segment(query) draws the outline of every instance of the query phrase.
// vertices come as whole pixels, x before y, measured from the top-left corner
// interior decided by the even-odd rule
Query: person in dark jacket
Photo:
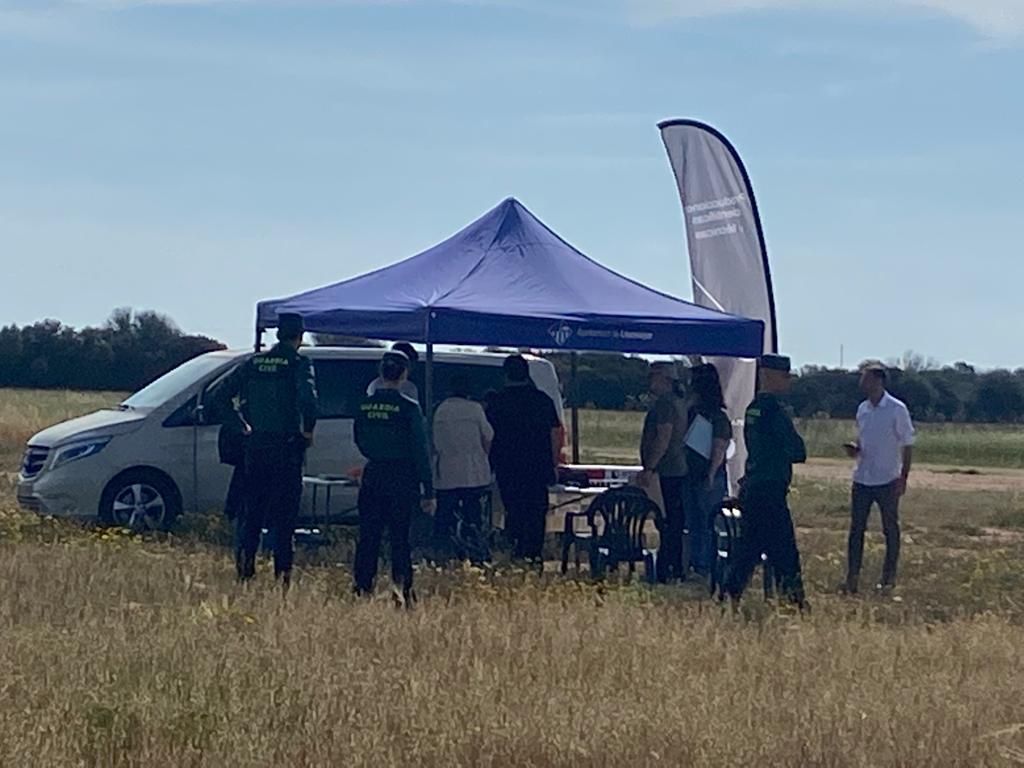
[[[393,350],[385,353],[380,365],[380,383],[372,394],[364,399],[356,416],[354,428],[355,443],[367,461],[362,477],[358,501],[359,515],[359,538],[355,557],[354,590],[358,596],[372,595],[383,531],[388,528],[391,547],[393,597],[397,605],[411,608],[415,600],[409,536],[412,519],[418,503],[425,514],[432,515],[435,509],[433,481],[424,417],[419,404],[401,393],[409,371],[409,360],[403,352]]]
[[[805,445],[779,398],[790,390],[790,358],[779,355],[766,355],[759,361],[759,392],[746,411],[744,432],[748,455],[741,491],[743,530],[737,562],[726,577],[725,590],[734,600],[739,600],[764,552],[767,556],[783,595],[802,609],[807,608],[793,522],[786,500],[793,474],[792,465],[806,461]]]
[[[231,373],[211,395],[218,412],[226,412],[232,399],[241,401],[240,417],[248,434],[245,453],[246,501],[244,512],[238,519],[236,563],[239,578],[244,582],[255,576],[255,560],[263,525],[269,529],[274,557],[274,572],[286,589],[290,583],[294,554],[294,528],[300,509],[302,493],[302,469],[306,450],[312,443],[317,416],[317,396],[312,362],[298,353],[303,337],[303,321],[299,315],[285,314],[279,317],[278,343],[268,351],[256,354]]]
[[[495,432],[490,453],[491,463],[506,512],[505,530],[514,543],[513,557],[541,563],[542,558],[548,503],[549,486],[555,482],[562,434],[560,421],[553,400],[535,386],[530,376],[528,361],[520,355],[512,355],[503,362],[506,386],[492,397],[487,410],[487,416]]]

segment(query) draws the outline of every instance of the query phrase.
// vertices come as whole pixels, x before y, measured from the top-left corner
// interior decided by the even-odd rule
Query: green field
[[[985,467],[1024,468],[1024,425],[924,424],[917,424],[918,439],[914,453],[916,462],[963,467]],[[584,461],[599,463],[628,460],[636,462],[643,417],[643,413],[582,410],[580,416],[581,457]],[[843,458],[842,444],[856,438],[855,426],[852,421],[825,419],[800,419],[797,427],[806,440],[809,455],[818,458]]]
[[[614,580],[601,585],[555,573],[529,574],[506,563],[493,570],[419,568],[420,605],[413,614],[395,612],[386,596],[358,603],[349,594],[352,533],[338,533],[330,546],[300,551],[295,586],[286,601],[273,589],[263,561],[260,580],[245,589],[236,586],[221,517],[189,515],[171,535],[93,530],[16,511],[10,475],[0,472],[0,762],[14,766],[545,766],[695,765],[850,766],[1010,766],[1024,758],[1024,598],[1024,473],[983,467],[971,474],[920,471],[904,503],[900,586],[893,597],[840,598],[833,590],[843,572],[849,476],[799,478],[791,496],[813,614],[802,617],[762,602],[756,583],[736,614],[711,602],[699,585],[653,588]],[[118,400],[116,396],[0,391],[0,454],[12,472],[26,436],[47,423]],[[1019,466],[1019,435],[1008,429],[925,429],[919,454],[945,464]],[[584,444],[598,456],[621,459],[636,441],[638,415],[586,412],[583,421]],[[816,422],[802,426],[816,454],[848,438],[848,424]],[[881,566],[882,548],[875,518],[868,540],[864,579],[872,578]]]

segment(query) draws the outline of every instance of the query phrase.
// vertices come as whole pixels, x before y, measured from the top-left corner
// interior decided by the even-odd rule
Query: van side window
[[[320,419],[354,418],[371,381],[377,377],[378,363],[373,360],[313,359],[318,394]]]

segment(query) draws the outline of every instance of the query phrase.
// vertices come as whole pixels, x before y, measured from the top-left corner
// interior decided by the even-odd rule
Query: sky
[[[512,194],[567,240],[610,268],[685,299],[691,297],[681,206],[655,123],[662,118],[689,117],[711,122],[733,141],[748,167],[761,210],[775,286],[781,348],[800,363],[851,365],[866,357],[897,358],[908,349],[943,362],[966,360],[984,367],[1022,367],[1024,258],[1019,231],[1024,205],[1024,0],[0,0],[0,325],[55,318],[74,326],[101,324],[115,307],[150,309],[170,315],[185,331],[207,334],[236,347],[251,343],[255,302],[330,283],[400,260],[436,243]]]

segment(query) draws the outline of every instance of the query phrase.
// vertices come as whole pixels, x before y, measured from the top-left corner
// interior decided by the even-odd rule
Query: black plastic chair
[[[716,553],[710,576],[710,594],[725,598],[724,588],[739,552],[740,543],[744,534],[743,515],[739,501],[734,498],[726,498],[722,503],[714,518],[713,524]],[[763,569],[763,588],[765,600],[769,600],[773,596],[775,585],[775,574],[765,554],[761,554]]]
[[[616,570],[622,562],[628,565],[630,577],[635,573],[637,562],[644,562],[647,581],[655,581],[657,564],[657,550],[648,546],[645,528],[648,521],[652,521],[659,532],[663,526],[663,517],[659,506],[639,488],[631,486],[610,489],[594,499],[585,512],[566,513],[562,542],[562,554],[561,573],[567,573],[570,550],[575,546],[575,563],[578,572],[580,565],[580,550],[583,545],[588,548],[591,573],[594,578],[601,579],[608,570]],[[587,530],[580,532],[575,530],[575,522],[581,518],[586,520]]]

